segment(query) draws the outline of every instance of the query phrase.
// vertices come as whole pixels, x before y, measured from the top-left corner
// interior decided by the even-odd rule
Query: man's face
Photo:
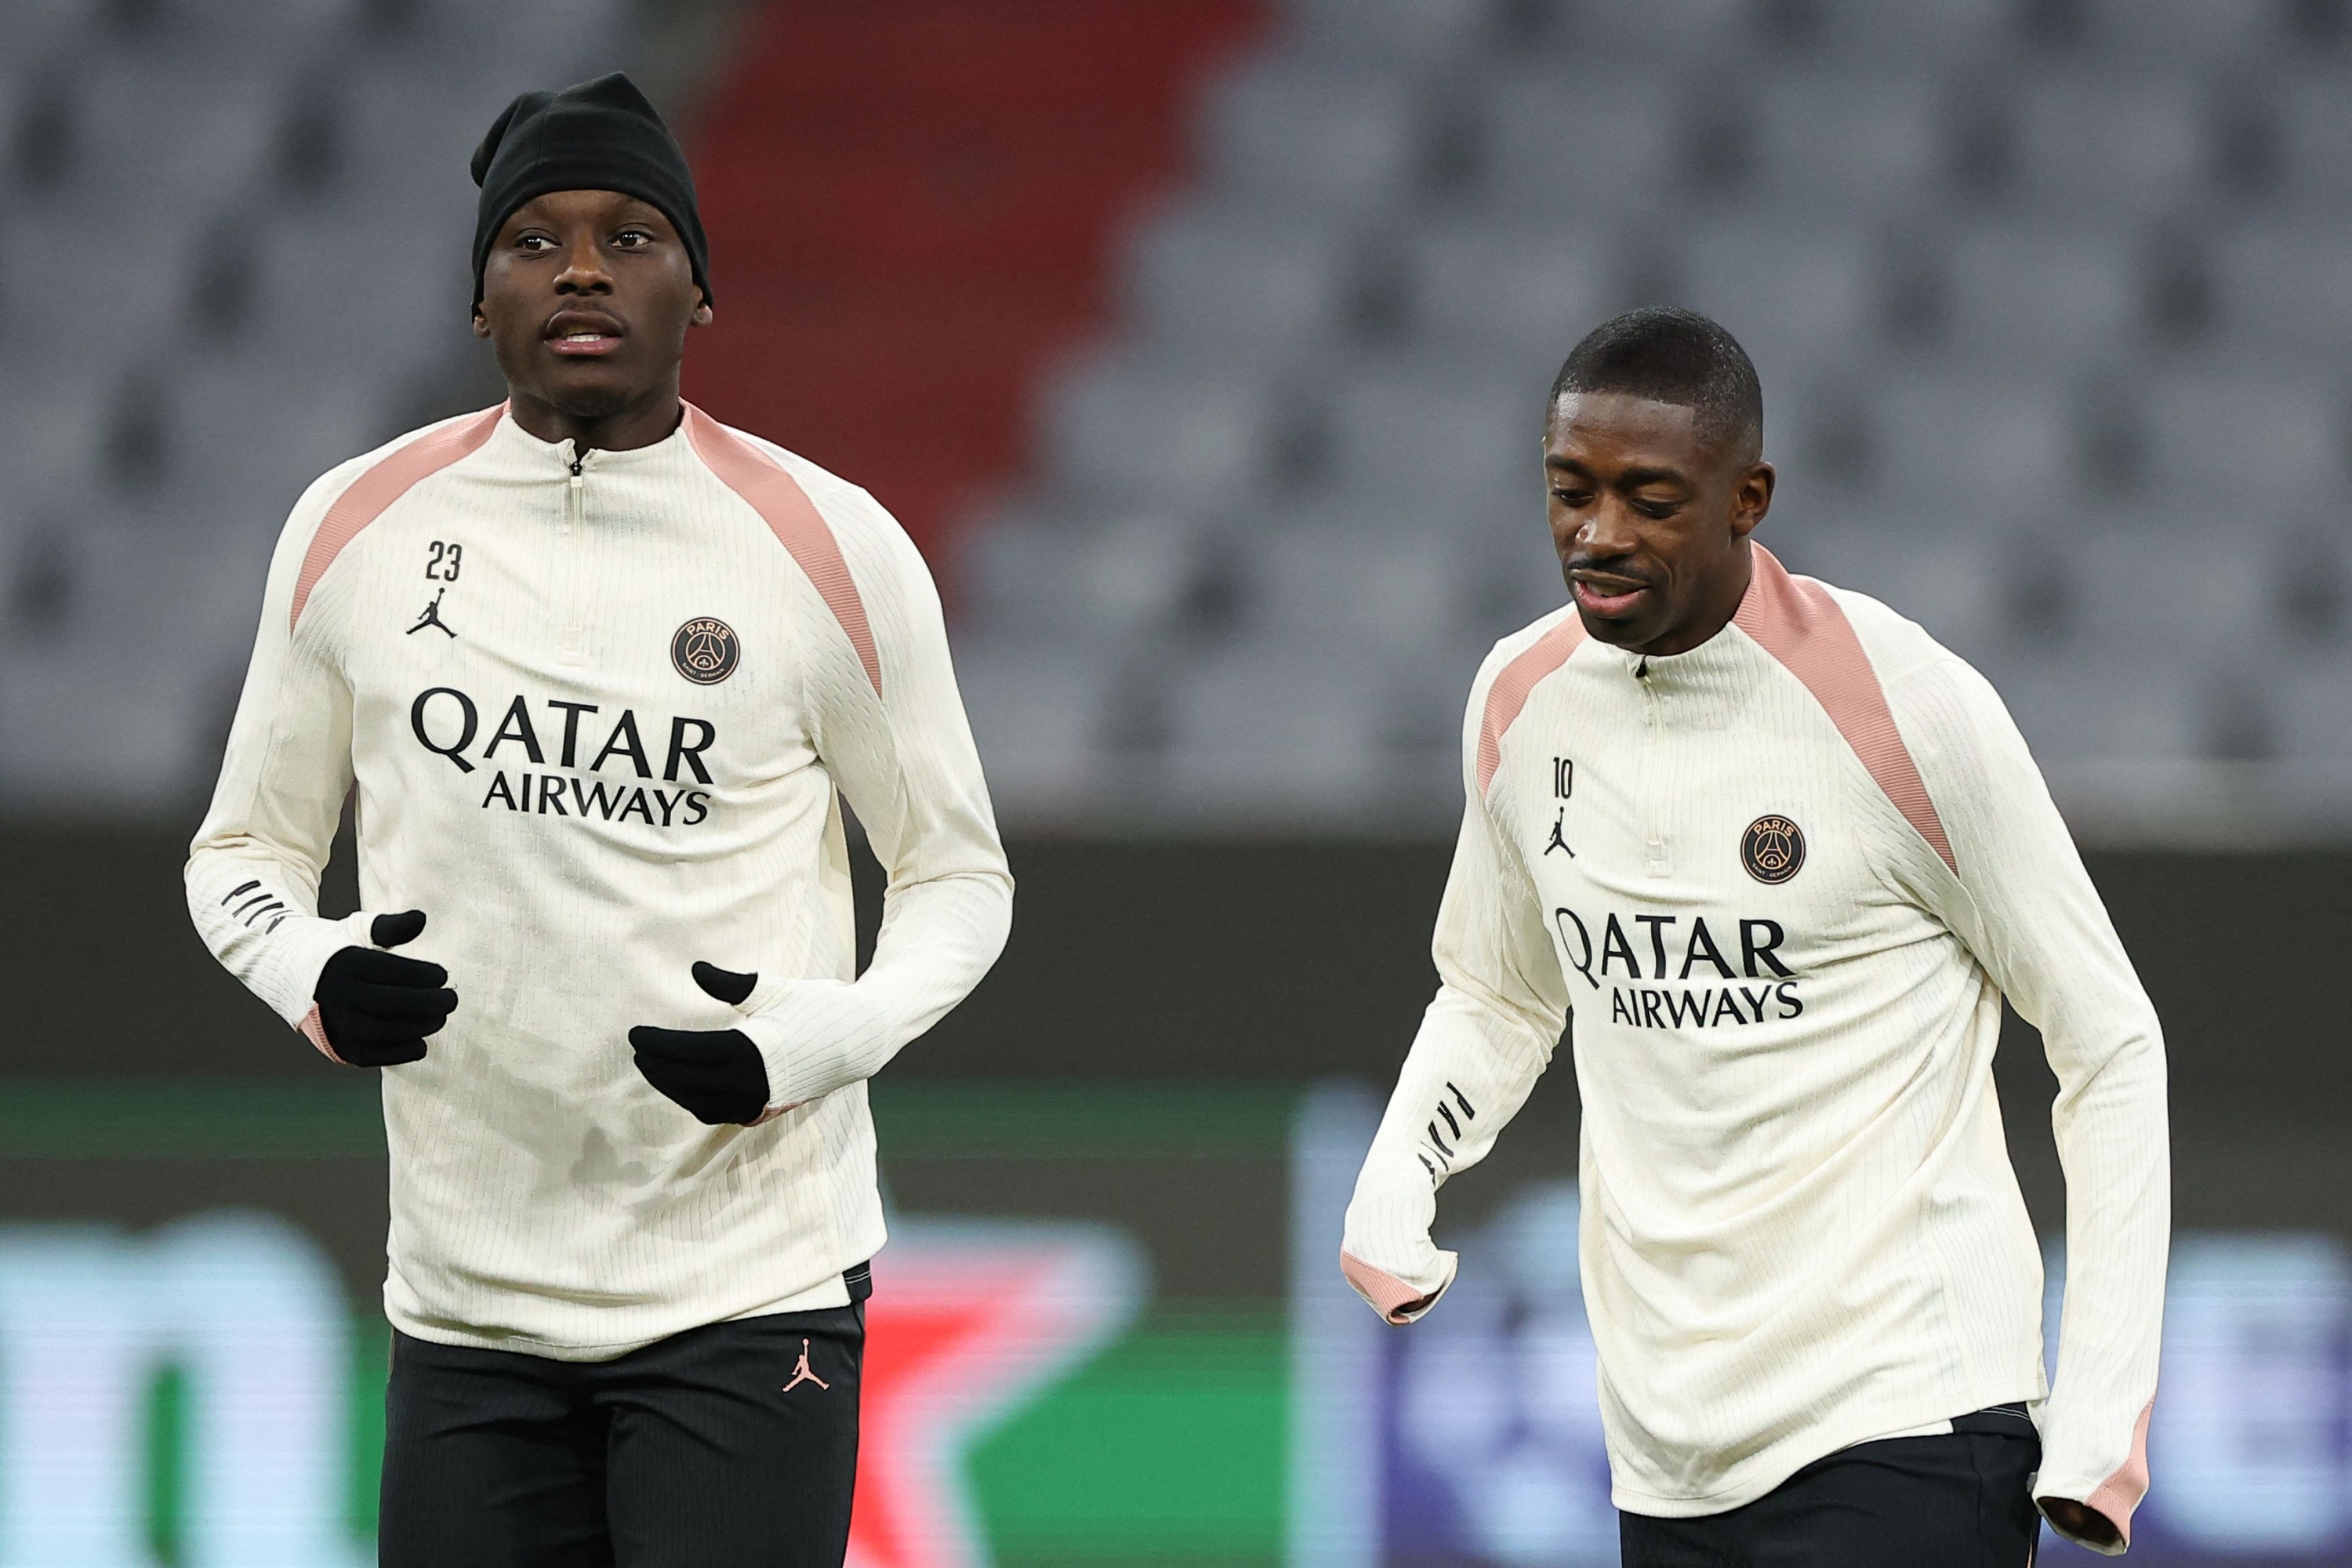
[[[651,205],[616,192],[581,190],[542,195],[521,206],[503,224],[488,254],[473,323],[477,335],[491,341],[500,370],[514,392],[576,419],[605,419],[676,384],[688,328],[710,321],[686,248],[670,222]]]
[[[1769,507],[1775,474],[1736,437],[1707,444],[1698,437],[1694,408],[1621,394],[1572,394],[1560,397],[1547,426],[1545,449],[1551,533],[1585,629],[1597,639],[1645,655],[1684,652],[1713,635],[1736,609],[1748,581],[1747,538]]]

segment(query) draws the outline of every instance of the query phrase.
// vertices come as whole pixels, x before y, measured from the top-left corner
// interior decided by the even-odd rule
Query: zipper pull
[[[571,477],[570,484],[573,489],[580,489],[584,484],[583,458],[575,456],[569,465]]]

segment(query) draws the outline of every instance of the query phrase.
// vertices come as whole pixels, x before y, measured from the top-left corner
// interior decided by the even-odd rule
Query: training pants
[[[1675,1519],[1620,1513],[1623,1568],[2029,1568],[2041,1522],[2030,1492],[2030,1478],[2040,1467],[2041,1443],[2022,1406],[2000,1406],[1956,1418],[1951,1435],[1893,1438],[1860,1444],[1817,1460],[1753,1503],[1720,1514]]]
[[[849,1307],[755,1318],[694,1329],[607,1363],[573,1363],[509,1352],[446,1346],[395,1333],[389,1388],[379,1540],[380,1568],[841,1568],[847,1545],[856,1453],[865,1307]]]

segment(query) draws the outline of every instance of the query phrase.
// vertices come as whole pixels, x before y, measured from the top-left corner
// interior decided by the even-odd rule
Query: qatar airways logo
[[[1552,914],[1565,964],[1594,990],[1610,992],[1610,1022],[1634,1028],[1679,1029],[1726,1027],[1793,1019],[1803,1012],[1799,976],[1779,955],[1787,935],[1779,921],[1756,917],[1725,921],[1719,932],[1702,916],[1605,913],[1596,943],[1592,925],[1572,910],[1560,906]]]
[[[711,794],[694,785],[713,784],[703,756],[717,742],[716,726],[708,720],[677,716],[643,727],[633,709],[624,708],[610,715],[598,704],[544,699],[539,718],[526,696],[515,694],[478,752],[474,749],[484,730],[484,710],[470,695],[453,687],[435,687],[420,692],[410,707],[410,726],[418,743],[467,776],[490,769],[480,806],[532,815],[640,822],[654,827],[692,827],[709,816]],[[657,774],[652,762],[656,753],[663,759]]]

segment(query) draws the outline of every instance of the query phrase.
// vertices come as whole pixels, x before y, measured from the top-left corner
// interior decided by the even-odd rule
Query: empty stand
[[[1276,30],[1195,99],[1196,188],[1128,233],[1120,328],[1038,401],[1037,468],[972,558],[1026,565],[973,572],[961,636],[982,748],[1022,767],[987,717],[1016,700],[991,687],[1066,664],[1121,670],[1160,717],[1139,727],[1096,707],[1057,743],[1119,763],[1075,768],[1099,786],[998,784],[1005,815],[1064,822],[1233,818],[1351,829],[1373,821],[1442,830],[1459,805],[1453,744],[1398,746],[1375,713],[1418,735],[1454,727],[1480,647],[1564,598],[1545,529],[1535,437],[1547,381],[1578,335],[1620,308],[1673,300],[1715,312],[1748,343],[1766,379],[1769,447],[1783,482],[1762,536],[1794,566],[1882,596],[1977,662],[2000,685],[2071,810],[2133,834],[2169,822],[2251,833],[2352,828],[2352,710],[2342,496],[2352,443],[2352,16],[2340,6],[2253,0],[1291,0]],[[1129,617],[1044,613],[1093,539],[1122,539],[1136,503],[1156,507],[1153,539],[1182,542],[1186,593]],[[1125,458],[1103,456],[1121,430],[1141,438]],[[1437,671],[1443,700],[1400,676]]]
[[[718,416],[767,435],[869,487],[929,547],[953,520],[1008,482],[1027,456],[1028,412],[1046,369],[1087,332],[1103,312],[1114,243],[1188,161],[1181,108],[1206,68],[1234,49],[1257,21],[1249,0],[1037,0],[1014,7],[977,0],[794,0],[759,7],[706,113],[693,154],[713,249],[713,284],[723,330],[699,334],[688,352],[688,393]]]
[[[320,473],[447,405],[480,352],[467,329],[467,250],[475,204],[466,160],[481,132],[512,94],[625,65],[636,47],[627,0],[408,0],[404,5],[352,0],[12,0],[0,9],[0,180],[8,194],[0,248],[0,807],[77,812],[180,810],[209,784],[247,652],[271,544],[294,500]]]

